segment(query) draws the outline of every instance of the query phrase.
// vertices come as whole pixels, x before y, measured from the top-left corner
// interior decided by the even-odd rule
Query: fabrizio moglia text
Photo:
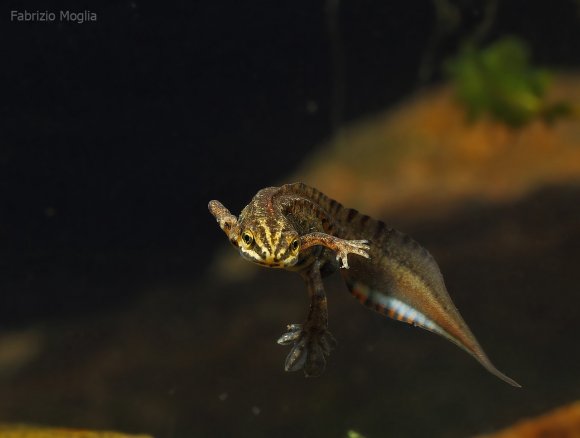
[[[57,21],[62,22],[72,22],[80,24],[87,22],[97,22],[97,13],[86,10],[80,11],[60,10],[56,12],[54,11],[28,11],[10,10],[10,20],[20,22],[53,22]]]

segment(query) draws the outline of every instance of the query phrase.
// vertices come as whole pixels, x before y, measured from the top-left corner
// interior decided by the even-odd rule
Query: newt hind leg
[[[308,316],[305,324],[288,324],[288,331],[279,338],[277,342],[281,345],[293,345],[286,359],[285,366],[285,371],[295,371],[303,369],[305,376],[312,377],[321,375],[325,369],[326,359],[332,349],[336,347],[336,341],[328,329],[328,322],[327,303],[320,273],[320,264],[317,260],[312,266],[308,272],[303,276],[307,284],[311,302]]]

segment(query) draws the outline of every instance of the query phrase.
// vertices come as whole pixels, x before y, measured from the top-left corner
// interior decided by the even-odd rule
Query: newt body
[[[388,317],[415,325],[443,336],[472,355],[492,374],[514,386],[521,386],[499,371],[490,361],[457,310],[447,292],[439,267],[429,252],[408,236],[350,208],[346,208],[317,190],[301,183],[261,189],[236,219],[219,201],[210,201],[209,209],[233,244],[244,258],[263,266],[286,269],[299,273],[306,283],[310,298],[310,308],[305,324],[289,324],[287,332],[280,337],[278,343],[292,346],[285,363],[286,371],[304,370],[305,376],[318,376],[325,370],[326,358],[337,343],[328,330],[327,304],[322,277],[339,270],[351,293],[362,303]]]

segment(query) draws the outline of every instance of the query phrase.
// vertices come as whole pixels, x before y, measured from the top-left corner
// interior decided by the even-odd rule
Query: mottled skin
[[[366,305],[386,316],[424,328],[443,336],[471,354],[490,372],[513,386],[520,385],[499,371],[489,360],[455,307],[446,290],[442,275],[433,257],[410,237],[387,227],[384,223],[345,207],[313,188],[301,183],[261,189],[236,219],[219,201],[210,201],[209,209],[233,245],[238,248],[243,257],[262,266],[287,269],[299,273],[306,283],[310,298],[310,308],[305,324],[291,324],[277,342],[292,347],[284,365],[287,372],[303,369],[306,376],[318,376],[324,371],[326,359],[336,342],[328,330],[327,304],[322,277],[339,270],[353,295]]]

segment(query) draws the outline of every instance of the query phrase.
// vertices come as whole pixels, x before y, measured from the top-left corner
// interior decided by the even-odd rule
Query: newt
[[[489,372],[512,386],[521,387],[518,383],[501,372],[494,366],[459,313],[448,293],[440,270],[435,260],[429,252],[409,236],[351,208],[347,208],[314,188],[302,183],[293,183],[260,190],[237,218],[217,200],[210,201],[208,207],[233,246],[237,248],[242,257],[261,266],[284,269],[298,273],[306,284],[310,300],[309,311],[305,323],[287,325],[287,331],[277,340],[279,344],[292,346],[285,362],[285,371],[303,370],[305,376],[319,376],[324,371],[327,357],[338,343],[328,329],[327,300],[322,278],[339,270],[352,295],[365,305],[385,316],[422,328],[442,336],[469,353]]]

